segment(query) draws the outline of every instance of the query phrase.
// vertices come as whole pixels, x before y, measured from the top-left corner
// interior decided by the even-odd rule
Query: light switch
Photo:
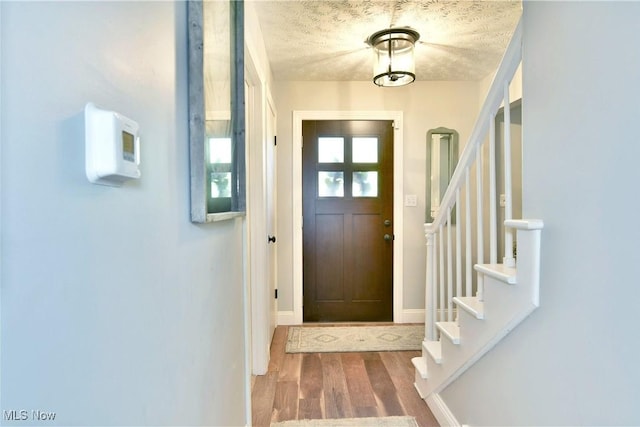
[[[417,195],[413,195],[410,194],[406,195],[405,196],[405,206],[410,207],[416,207],[417,205]]]

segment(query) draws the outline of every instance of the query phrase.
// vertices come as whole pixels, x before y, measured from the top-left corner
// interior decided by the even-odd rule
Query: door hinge
[[[277,136],[274,136],[274,146],[277,146]]]
[[[275,289],[275,299],[278,299],[278,289]]]

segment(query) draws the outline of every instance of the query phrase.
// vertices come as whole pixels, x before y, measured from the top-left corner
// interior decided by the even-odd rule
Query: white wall
[[[273,78],[266,51],[257,13],[255,9],[255,0],[247,0],[245,3],[245,44],[255,64],[262,83],[267,87],[266,91],[271,97],[270,91],[273,84]]]
[[[276,82],[274,93],[278,110],[278,179],[279,311],[293,310],[292,243],[292,155],[292,110],[373,110],[404,111],[404,194],[414,194],[418,196],[418,207],[404,207],[404,309],[424,309],[425,242],[423,227],[425,220],[425,183],[426,133],[430,129],[442,126],[457,129],[460,134],[460,145],[465,146],[478,112],[477,97],[478,84],[474,82],[416,82],[406,87],[394,88],[378,88],[370,82]]]
[[[2,2],[2,136],[1,152],[2,300],[2,410],[43,410],[56,412],[55,425],[246,425],[242,256],[242,219],[197,227],[189,222],[186,4],[169,2]],[[85,177],[83,107],[88,100],[137,120],[141,127],[142,179],[119,188],[91,185]]]
[[[524,2],[523,137],[524,175],[523,216],[545,219],[542,237],[541,307],[494,349],[441,394],[461,423],[472,425],[640,425],[637,394],[640,372],[637,366],[640,289],[637,282],[640,275],[640,229],[632,223],[640,207],[637,195],[640,172],[637,165],[640,154],[639,134],[640,88],[637,77],[640,73],[640,51],[629,47],[629,41],[636,37],[640,4],[621,2]]]

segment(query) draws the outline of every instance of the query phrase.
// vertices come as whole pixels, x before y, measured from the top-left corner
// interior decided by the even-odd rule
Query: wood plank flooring
[[[285,349],[288,326],[278,326],[272,339],[270,364],[267,374],[253,378],[252,395],[252,422],[254,427],[267,427],[272,422],[300,419],[310,419],[364,417],[375,417],[405,415],[414,416],[421,427],[439,426],[427,405],[419,396],[413,385],[414,379],[414,369],[410,359],[421,354],[417,351],[342,353],[308,353],[286,354]]]

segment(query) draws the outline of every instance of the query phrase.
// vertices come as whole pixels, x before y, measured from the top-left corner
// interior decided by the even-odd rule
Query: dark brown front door
[[[392,321],[393,293],[392,273],[393,247],[393,129],[391,121],[303,121],[303,321]]]

